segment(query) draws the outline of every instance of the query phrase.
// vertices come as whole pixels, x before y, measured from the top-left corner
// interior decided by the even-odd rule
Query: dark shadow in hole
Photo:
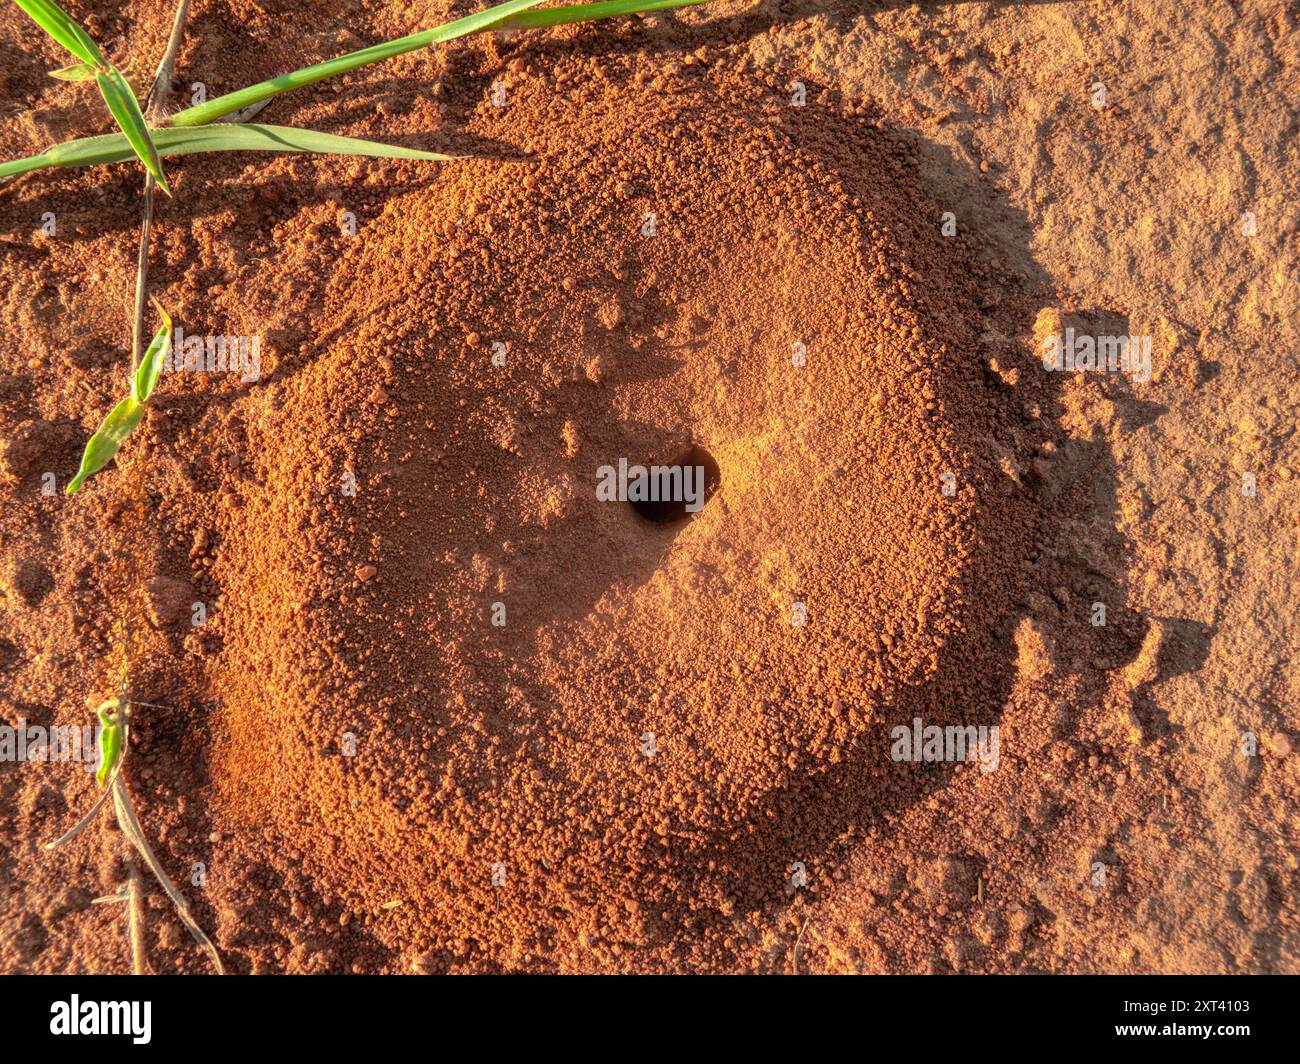
[[[628,501],[633,510],[646,521],[658,524],[670,524],[682,522],[696,515],[721,484],[720,468],[710,453],[698,445],[694,445],[668,465],[650,465],[644,474],[628,484]]]

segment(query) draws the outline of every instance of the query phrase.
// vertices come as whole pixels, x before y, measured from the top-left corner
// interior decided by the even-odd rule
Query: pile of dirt
[[[967,280],[890,138],[860,119],[791,109],[779,88],[724,70],[666,72],[628,60],[571,61],[511,89],[507,114],[484,112],[478,136],[512,136],[530,162],[451,165],[434,186],[393,196],[339,252],[300,371],[275,371],[240,416],[247,473],[214,509],[219,542],[205,578],[220,586],[215,815],[230,832],[268,823],[289,839],[316,891],[374,919],[373,937],[409,962],[432,953],[444,966],[663,966],[666,948],[686,953],[715,924],[723,956],[736,950],[729,919],[784,903],[802,866],[815,878],[834,843],[904,807],[941,777],[890,760],[889,728],[920,713],[928,723],[992,721],[1005,677],[991,629],[1010,606],[1008,559],[1024,553],[1027,507],[996,489],[1004,476],[983,445],[1001,410],[969,351],[980,321]],[[669,460],[694,443],[717,460],[722,488],[690,523],[663,529],[595,493],[600,466]]]
[[[795,106],[787,79],[759,76],[727,46],[686,62],[641,51],[629,43],[509,64],[503,108],[484,90],[496,57],[474,53],[478,77],[398,109],[415,129],[453,112],[466,147],[496,157],[441,166],[274,160],[239,199],[239,162],[178,163],[178,195],[204,174],[232,204],[161,221],[161,279],[188,333],[263,334],[260,381],[166,376],[157,412],[130,445],[149,466],[157,536],[145,551],[150,627],[136,660],[138,696],[163,705],[141,723],[131,782],[169,861],[207,870],[194,906],[236,971],[766,970],[773,926],[796,894],[823,892],[849,851],[968,767],[894,761],[894,725],[996,724],[1016,668],[1008,633],[1038,523],[1038,496],[1021,475],[1047,431],[1024,412],[1049,397],[1037,382],[1012,392],[979,355],[1006,281],[941,230],[941,210],[919,191],[912,152],[869,111],[809,86],[809,104]],[[717,461],[721,487],[690,521],[659,526],[595,492],[601,466],[668,461],[694,445]],[[109,523],[116,472],[102,473],[78,508],[43,518],[77,553],[83,588],[59,587],[60,609],[85,611],[96,551],[122,547]],[[50,909],[9,942],[7,965],[51,968],[112,963],[85,940],[59,948]],[[5,780],[29,848],[54,832],[87,793],[43,803],[32,776]],[[112,624],[82,617],[76,675],[102,684]],[[110,857],[96,873],[83,853],[50,866],[111,885],[121,874]],[[200,968],[186,943],[166,937],[154,947],[169,967]],[[14,475],[15,495],[36,485],[37,462]],[[188,628],[187,599],[206,602],[206,624]],[[288,191],[300,174],[330,198]],[[45,449],[72,458],[76,431]],[[995,439],[1012,422],[1027,424],[1008,446]],[[46,399],[65,418],[86,404]],[[69,198],[96,178],[66,178]]]

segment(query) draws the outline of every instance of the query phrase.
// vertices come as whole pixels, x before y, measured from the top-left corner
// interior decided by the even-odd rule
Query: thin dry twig
[[[134,846],[172,902],[177,914],[192,936],[209,958],[218,974],[224,974],[224,968],[219,955],[213,943],[190,915],[188,902],[162,867],[144,835],[136,815],[124,780],[119,778],[113,790],[115,811],[122,831]]]
[[[132,324],[132,373],[137,369],[143,356],[144,338],[144,321],[147,299],[148,254],[150,243],[156,181],[151,173],[146,172],[142,224],[137,256],[135,295]],[[162,122],[173,76],[175,59],[183,34],[188,12],[189,0],[180,0],[174,19],[166,50],[159,64],[145,99],[145,112],[151,122]],[[220,120],[231,123],[243,123],[254,117],[270,103],[269,99],[255,103]]]
[[[138,253],[134,311],[132,329],[132,373],[138,369],[143,353],[143,335],[147,290],[148,253],[153,209],[155,179],[151,173],[146,172],[144,211]],[[183,34],[188,14],[189,0],[179,0],[166,48],[145,98],[144,109],[150,121],[159,121],[171,86],[175,59]]]
[[[144,933],[144,892],[139,871],[134,861],[128,860],[127,865],[128,877],[126,889],[128,908],[128,931],[131,947],[133,974],[138,975],[148,974]]]
[[[163,101],[159,98],[159,88],[163,86],[163,95],[170,91],[175,59],[183,34],[188,15],[189,0],[179,0],[166,48],[156,70],[153,81],[145,99],[145,108],[160,111]]]
[[[111,794],[111,790],[105,789],[89,809],[74,826],[57,839],[43,844],[43,850],[47,852],[55,850],[76,838],[93,820]]]
[[[151,173],[146,175],[144,212],[138,253],[135,295],[132,330],[132,374],[137,370],[143,355],[143,326],[146,302],[148,255],[153,205],[154,178]]]
[[[797,935],[792,952],[792,968],[793,974],[798,974],[799,952],[802,939],[810,919],[806,917]]]

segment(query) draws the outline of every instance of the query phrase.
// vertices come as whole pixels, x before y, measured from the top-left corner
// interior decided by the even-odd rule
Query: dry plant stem
[[[126,862],[128,877],[126,889],[128,908],[128,930],[131,949],[133,974],[138,975],[148,974],[144,933],[144,893],[139,870],[134,861],[128,857]]]
[[[132,374],[138,369],[143,353],[143,328],[147,291],[148,254],[153,206],[155,180],[152,174],[146,172],[144,212],[137,261],[135,300],[132,323]],[[188,13],[189,0],[179,0],[166,48],[144,101],[144,108],[148,118],[155,123],[161,119],[161,111],[170,90],[175,58],[182,38]]]
[[[116,778],[116,770],[109,782],[109,787],[103,791],[90,808],[77,822],[72,828],[56,839],[43,845],[43,849],[47,852],[55,850],[76,838],[94,819],[111,794],[111,787]]]
[[[215,946],[190,915],[188,903],[162,867],[144,835],[136,815],[124,780],[119,777],[113,788],[114,805],[119,825],[172,902],[177,914],[192,936],[209,958],[218,974],[224,974],[224,968]]]
[[[143,354],[144,336],[144,321],[147,299],[147,270],[155,187],[156,182],[152,174],[146,172],[143,218],[137,260],[137,268],[132,328],[132,374],[138,369]],[[180,0],[174,20],[166,51],[159,65],[145,100],[146,113],[152,121],[161,122],[164,118],[162,112],[173,75],[175,56],[181,40],[188,12],[189,0]],[[218,120],[231,123],[241,123],[250,120],[270,103],[269,98]]]
[[[128,748],[124,731],[123,748],[116,773],[109,787],[113,797],[115,814],[120,828],[169,897],[180,919],[209,958],[218,974],[224,974],[224,968],[215,946],[190,915],[188,903],[162,867],[147,840],[136,816],[126,784],[119,772]],[[143,323],[147,289],[147,270],[155,181],[153,174],[147,174],[143,218],[137,264],[136,291],[132,333],[132,372],[138,369],[143,352]],[[189,0],[179,0],[167,46],[144,103],[151,118],[159,118],[170,88],[175,58],[187,19]],[[128,858],[128,907],[133,969],[136,974],[144,974],[143,889],[135,862]],[[129,689],[123,703],[124,727],[129,699]]]
[[[804,933],[809,923],[809,918],[806,917],[799,931],[793,948],[792,963],[792,974],[799,975],[799,952]]]
[[[117,813],[118,824],[129,843],[123,858],[128,878],[122,889],[122,898],[127,904],[128,938],[130,945],[133,975],[147,974],[144,929],[144,892],[139,869],[132,855],[129,836],[122,824],[122,815]],[[123,731],[123,743],[114,772],[105,793],[116,795],[119,785],[125,792],[125,785],[119,774],[129,748],[129,702],[125,701],[126,687],[124,682],[119,712]]]
[[[137,267],[132,325],[132,352],[131,369],[132,375],[138,370],[143,354],[143,333],[145,309],[147,298],[147,283],[148,253],[150,238],[155,181],[152,174],[147,174],[144,195],[144,209],[137,261]]]
[[[172,77],[175,58],[183,33],[188,14],[189,0],[179,0],[165,51],[156,70],[152,84],[145,98],[145,110],[157,112],[163,103],[159,96],[160,86],[164,95],[169,90]]]

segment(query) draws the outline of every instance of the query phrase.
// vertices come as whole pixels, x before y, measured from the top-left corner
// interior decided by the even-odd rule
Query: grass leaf
[[[103,65],[103,57],[98,47],[81,26],[51,0],[13,0],[23,10],[55,40],[80,60],[93,66]]]
[[[89,477],[104,467],[116,454],[121,444],[138,425],[145,411],[145,406],[128,395],[113,409],[86,445],[78,473],[65,489],[68,495],[75,494]]]
[[[26,157],[0,164],[0,178],[12,177],[24,173],[56,165],[46,154],[36,156]]]
[[[516,13],[536,6],[542,0],[510,0],[479,12],[457,19],[426,32],[431,38],[431,43],[441,43],[488,29],[495,28],[500,21]]]
[[[446,161],[455,157],[448,155],[295,127],[246,123],[158,130],[160,151],[167,155],[188,154],[211,151],[254,151],[299,152],[438,161]]]
[[[438,161],[448,161],[459,157],[292,127],[251,124],[223,125],[189,128],[157,128],[153,130],[154,142],[160,157],[218,151],[258,151],[297,152]],[[39,155],[0,164],[0,179],[48,167],[79,167],[126,161],[136,157],[134,151],[123,135],[118,133],[64,142]]]
[[[135,155],[139,157],[164,192],[170,196],[170,191],[159,159],[159,155],[135,95],[123,75],[114,67],[95,72],[98,85],[106,103]]]
[[[164,357],[172,342],[173,324],[169,315],[155,300],[153,304],[163,319],[163,324],[155,335],[143,357],[132,382],[132,398],[137,402],[142,404],[148,401],[155,387],[162,369]]]
[[[576,4],[525,12],[508,17],[490,27],[494,29],[529,29],[600,20],[624,15],[650,13],[701,4],[709,0],[604,0],[604,2]]]
[[[132,380],[131,394],[117,405],[104,420],[86,445],[78,473],[65,489],[68,495],[75,494],[84,484],[87,479],[105,466],[115,455],[123,442],[139,424],[161,373],[164,357],[172,342],[173,326],[171,318],[155,300],[154,304],[164,322],[153,338]]]
[[[502,20],[539,4],[542,0],[509,0],[493,7],[428,30],[337,57],[233,92],[179,112],[169,119],[171,126],[199,126],[258,102],[394,56],[491,28]]]
[[[49,75],[54,78],[69,81],[81,81],[95,78],[98,69],[90,63],[79,62],[65,67],[50,71]]]
[[[216,151],[257,151],[300,152],[437,161],[447,161],[458,157],[293,127],[247,123],[183,128],[160,127],[153,130],[153,140],[160,157]],[[121,133],[67,141],[40,155],[0,164],[0,178],[50,166],[71,167],[126,161],[135,157],[134,150]]]

